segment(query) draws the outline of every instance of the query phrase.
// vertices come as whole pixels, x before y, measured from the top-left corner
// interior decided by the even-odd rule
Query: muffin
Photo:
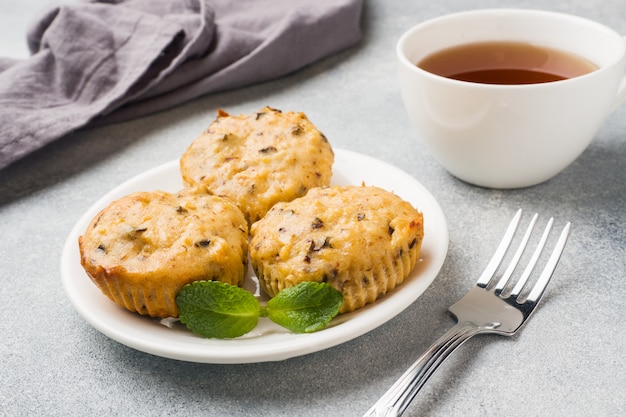
[[[418,259],[423,237],[423,216],[410,204],[391,192],[373,186],[335,186],[311,189],[305,196],[289,202],[276,204],[262,219],[251,226],[250,255],[252,265],[263,289],[270,296],[274,296],[282,289],[293,286],[303,281],[326,282],[344,294],[344,300],[340,313],[350,312],[376,300],[403,282],[414,267]]]
[[[215,121],[189,146],[180,159],[180,168],[184,184],[188,186],[204,186],[210,193],[231,198],[239,207],[250,224],[260,219],[277,202],[290,200],[302,196],[311,188],[329,185],[332,174],[334,155],[328,140],[308,119],[304,113],[284,112],[266,106],[257,112],[248,115],[232,116],[220,110]]]
[[[196,280],[216,280],[235,285],[242,285],[247,268],[248,228],[243,215],[235,204],[224,198],[198,192],[194,189],[187,189],[175,194],[159,191],[133,193],[112,202],[93,219],[84,234],[79,237],[81,264],[91,279],[103,293],[120,306],[137,313],[154,317],[179,317],[175,299],[181,287]]]

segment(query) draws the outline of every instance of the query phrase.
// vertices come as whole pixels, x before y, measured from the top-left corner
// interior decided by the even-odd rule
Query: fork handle
[[[473,336],[481,332],[481,329],[470,323],[458,323],[449,330],[424,352],[372,407],[363,417],[401,417],[413,399],[430,377],[447,357],[466,341]]]

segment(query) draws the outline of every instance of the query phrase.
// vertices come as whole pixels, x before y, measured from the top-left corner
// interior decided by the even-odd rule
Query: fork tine
[[[545,245],[554,221],[551,217],[548,222],[541,238],[527,266],[523,272],[519,280],[511,292],[511,297],[516,297],[520,294],[524,287],[528,279],[535,267],[539,257]]]
[[[511,221],[497,249],[482,274],[475,285],[482,287],[486,287],[489,283],[503,259],[516,231],[518,225],[521,218],[522,209],[519,209]]]
[[[537,282],[531,291],[526,300],[537,304],[542,296],[551,278],[565,247],[569,234],[571,224],[569,221],[563,229],[552,253]]]
[[[532,218],[524,236],[520,244],[507,269],[498,282],[494,289],[497,294],[501,293],[507,284],[511,276],[516,268],[523,253],[526,247],[535,225],[538,217],[538,213],[536,213]]]

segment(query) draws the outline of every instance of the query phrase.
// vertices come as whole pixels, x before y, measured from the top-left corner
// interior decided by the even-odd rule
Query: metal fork
[[[536,248],[521,276],[510,292],[505,294],[505,289],[524,252],[538,217],[536,213],[532,218],[518,248],[500,279],[493,279],[505,256],[517,230],[522,214],[521,208],[513,218],[495,253],[475,285],[465,296],[456,303],[449,307],[449,311],[456,317],[458,323],[428,348],[373,406],[363,417],[401,417],[413,399],[429,378],[450,354],[470,338],[478,334],[489,333],[510,336],[516,333],[531,315],[541,298],[556,267],[565,246],[570,231],[570,222],[565,225],[541,274],[527,296],[521,294],[543,250],[553,225],[553,217],[549,220]]]

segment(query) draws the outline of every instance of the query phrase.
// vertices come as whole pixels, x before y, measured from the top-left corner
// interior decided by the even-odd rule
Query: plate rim
[[[425,201],[431,216],[435,217],[434,223],[425,216],[425,231],[431,230],[436,223],[436,238],[432,238],[425,232],[423,251],[428,249],[431,241],[437,246],[427,265],[417,265],[411,274],[417,274],[416,269],[425,269],[420,276],[411,278],[411,282],[406,282],[382,299],[355,312],[340,316],[339,322],[323,330],[308,334],[287,334],[288,343],[279,342],[259,345],[252,344],[249,348],[254,353],[248,353],[246,349],[248,343],[232,346],[241,339],[219,341],[229,349],[213,349],[208,341],[206,346],[196,340],[197,336],[186,330],[196,343],[187,345],[178,343],[159,346],[128,334],[108,324],[113,318],[99,318],[81,298],[72,276],[72,269],[76,269],[76,262],[80,267],[77,240],[93,217],[112,200],[130,192],[126,190],[178,166],[179,160],[174,160],[160,165],[143,172],[121,183],[96,200],[80,217],[71,230],[65,241],[61,256],[61,278],[66,294],[74,308],[91,326],[109,338],[134,349],[161,357],[199,363],[229,364],[254,363],[283,360],[316,352],[345,343],[377,328],[402,312],[421,296],[437,277],[447,256],[449,241],[449,232],[444,213],[431,192],[412,176],[399,168],[377,158],[350,150],[334,148],[335,156],[334,171],[341,175],[341,169],[337,170],[337,160],[347,165],[368,163],[384,168],[387,177],[399,177],[398,181],[409,184],[417,190],[416,196]],[[100,292],[83,270],[84,277],[112,308],[122,310],[121,314],[128,314],[129,322],[140,320],[155,320],[126,311],[116,305]],[[403,302],[394,306],[387,300],[394,300],[394,293],[401,293],[407,287],[421,289],[415,296],[395,297]],[[375,313],[386,310],[382,306],[393,312],[381,316]],[[163,184],[166,191],[173,191],[167,184]],[[423,208],[415,207],[423,213]],[[378,185],[373,181],[370,185]],[[413,280],[418,282],[412,286]],[[161,326],[167,331],[171,330]]]

